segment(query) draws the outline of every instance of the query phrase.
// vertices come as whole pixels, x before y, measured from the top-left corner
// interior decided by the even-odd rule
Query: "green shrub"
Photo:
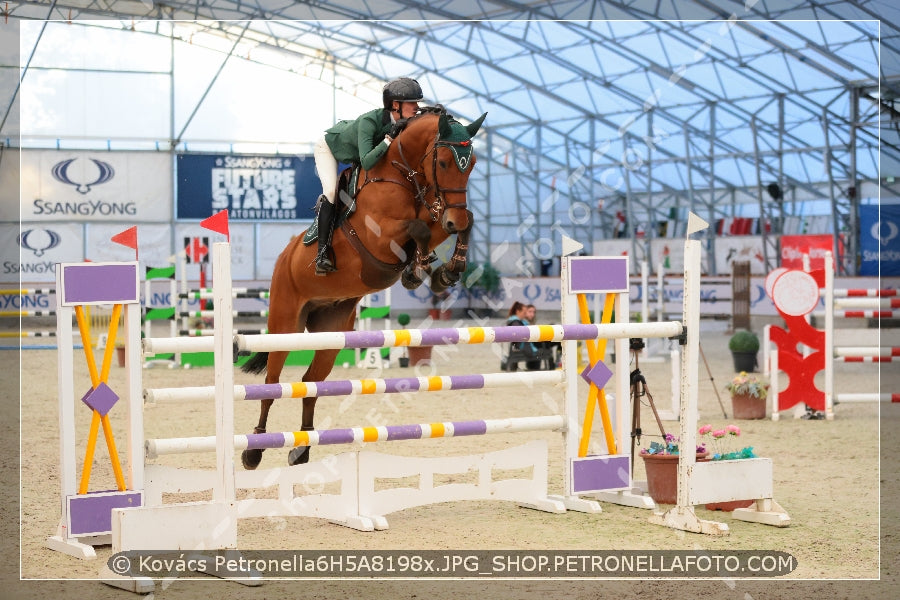
[[[733,352],[743,352],[754,353],[759,350],[759,338],[753,333],[746,330],[739,330],[729,339],[729,349]]]

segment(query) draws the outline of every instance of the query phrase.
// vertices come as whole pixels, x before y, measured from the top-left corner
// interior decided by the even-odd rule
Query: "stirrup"
[[[323,249],[323,251],[318,254],[315,259],[315,271],[316,275],[325,275],[329,273],[334,272],[337,270],[332,261],[328,255],[327,249]]]

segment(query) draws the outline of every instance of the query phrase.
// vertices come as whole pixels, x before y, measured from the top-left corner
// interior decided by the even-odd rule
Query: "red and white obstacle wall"
[[[843,347],[835,345],[835,319],[885,319],[900,318],[900,299],[894,289],[834,289],[834,258],[829,251],[825,256],[824,268],[809,271],[783,268],[774,270],[767,276],[765,287],[787,327],[766,326],[764,337],[764,370],[771,378],[772,420],[779,420],[779,412],[804,404],[811,410],[819,412],[827,419],[834,419],[834,404],[843,402],[900,401],[900,393],[890,392],[836,394],[834,390],[834,362],[882,363],[900,360],[900,346]],[[809,318],[824,301],[824,329],[820,330],[811,325]],[[819,390],[814,383],[815,374],[825,370],[825,390]],[[788,387],[779,391],[779,371],[784,371],[789,377]],[[875,339],[881,340],[880,329]]]
[[[628,323],[628,257],[565,257],[562,264],[562,325],[254,335],[233,334],[230,244],[214,244],[215,386],[177,389],[142,389],[137,263],[62,264],[58,266],[60,362],[60,450],[62,473],[60,526],[47,546],[85,559],[94,556],[93,544],[111,543],[113,551],[170,549],[193,550],[237,549],[237,519],[255,516],[313,516],[364,531],[388,528],[385,515],[405,508],[466,499],[508,500],[530,508],[559,513],[573,510],[600,514],[599,500],[650,509],[657,507],[645,492],[646,483],[634,481],[627,450],[630,437],[629,338],[679,337],[685,348],[681,368],[680,439],[683,447],[695,447],[697,433],[700,270],[700,241],[685,241],[684,312],[682,322]],[[458,346],[507,341],[560,341],[563,345],[563,369],[553,372],[526,372],[235,386],[232,352],[443,344]],[[491,419],[243,435],[234,434],[234,403],[260,397],[295,398],[316,395],[446,391],[518,385],[532,388],[538,397],[548,383],[560,397],[558,414]],[[125,315],[127,385],[117,393],[108,386],[109,355],[82,399],[102,425],[119,483],[117,490],[89,492],[89,470],[98,426],[92,426],[81,486],[76,487],[74,395],[71,312],[91,303],[114,303]],[[693,506],[753,497],[756,503],[731,515],[738,519],[778,526],[789,525],[789,516],[773,499],[773,462],[767,458],[697,463],[693,452],[680,455],[677,505],[650,518],[653,523],[699,533],[728,534],[727,524],[698,518]],[[548,443],[542,439],[496,452],[430,458],[394,456],[363,449],[368,442],[542,431],[560,432],[564,459],[562,495],[548,495]],[[144,439],[143,402],[184,402],[215,400],[215,436],[171,439]],[[235,468],[235,450],[248,447],[265,448],[346,443],[349,451],[303,465],[248,471]],[[127,468],[121,469],[106,415],[116,406],[119,393],[127,399]],[[153,463],[162,454],[216,451],[215,470],[182,469]],[[143,340],[143,353],[175,352],[200,343],[204,338],[153,338]],[[609,307],[601,324],[586,323],[586,293],[606,293]],[[607,452],[588,456],[594,409],[600,411]],[[477,484],[435,485],[434,475],[472,472],[479,472]],[[108,584],[143,591],[153,584],[139,578],[114,578],[107,568],[100,572]],[[211,490],[210,501],[166,503],[163,496],[169,492],[190,493]],[[418,488],[375,489],[376,479],[419,477]],[[590,344],[590,364],[580,375],[577,369],[577,340]],[[584,420],[579,424],[579,381],[583,377],[591,388]],[[616,373],[602,362],[604,340],[615,339]],[[531,478],[492,480],[492,469],[531,471]],[[277,498],[238,497],[237,492],[278,486]],[[615,380],[615,419],[611,419],[603,389],[608,381]],[[703,229],[706,223],[692,215],[689,234]],[[575,241],[563,240],[566,255],[581,248]],[[322,485],[339,481],[338,492],[322,493]]]

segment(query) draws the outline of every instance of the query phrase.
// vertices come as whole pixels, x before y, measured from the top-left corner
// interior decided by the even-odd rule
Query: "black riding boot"
[[[335,206],[326,200],[323,199],[320,203],[319,211],[317,216],[318,234],[318,251],[315,260],[315,271],[316,275],[326,275],[327,273],[336,271],[336,267],[330,256],[330,249],[332,237],[335,210]]]

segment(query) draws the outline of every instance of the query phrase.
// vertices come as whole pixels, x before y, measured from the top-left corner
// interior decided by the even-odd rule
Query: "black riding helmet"
[[[419,102],[423,100],[423,92],[421,87],[417,81],[413,79],[403,77],[390,82],[383,88],[383,103],[385,109],[391,109],[393,101],[406,102]]]

